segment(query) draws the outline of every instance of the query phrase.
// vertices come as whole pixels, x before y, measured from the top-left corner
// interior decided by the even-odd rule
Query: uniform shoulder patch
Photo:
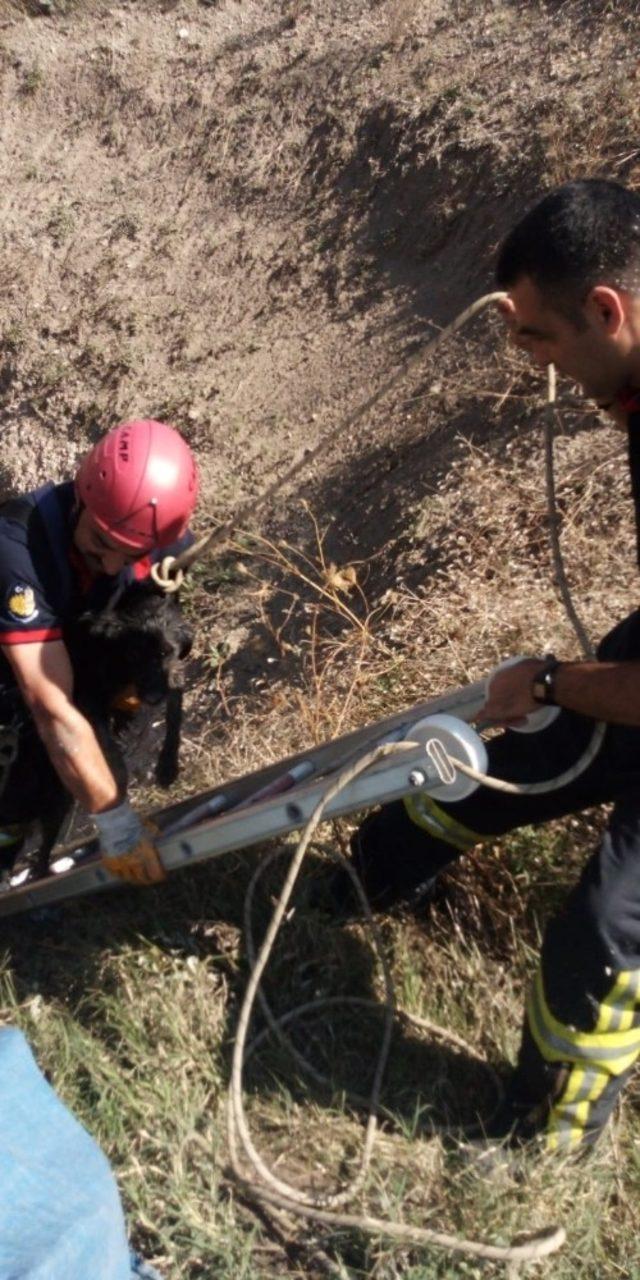
[[[10,588],[7,601],[8,612],[12,618],[19,622],[29,622],[38,616],[34,591],[32,587],[24,584],[16,584]]]

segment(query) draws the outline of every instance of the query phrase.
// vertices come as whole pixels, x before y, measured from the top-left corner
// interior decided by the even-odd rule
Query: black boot
[[[400,905],[416,911],[433,899],[437,877],[441,869],[457,856],[457,850],[428,836],[410,819],[402,802],[397,801],[369,814],[353,834],[350,843],[353,865],[361,881],[368,900],[374,909],[384,911]],[[360,915],[360,907],[352,881],[347,871],[341,868],[333,877],[329,887],[330,896],[337,912],[346,915]]]

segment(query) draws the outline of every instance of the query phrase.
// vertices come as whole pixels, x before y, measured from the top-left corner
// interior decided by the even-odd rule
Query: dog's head
[[[175,596],[162,593],[151,582],[134,582],[101,614],[83,616],[73,647],[74,669],[80,662],[85,679],[93,676],[114,693],[133,685],[141,702],[154,704],[165,698],[170,690],[182,687],[182,664],[192,648],[193,631],[184,618]],[[88,663],[100,663],[100,671],[88,669]]]

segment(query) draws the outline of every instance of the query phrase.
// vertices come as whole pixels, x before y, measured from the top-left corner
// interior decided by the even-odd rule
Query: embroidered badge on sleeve
[[[9,590],[7,605],[10,616],[17,621],[26,623],[32,621],[38,614],[33,588],[26,585],[17,584]]]

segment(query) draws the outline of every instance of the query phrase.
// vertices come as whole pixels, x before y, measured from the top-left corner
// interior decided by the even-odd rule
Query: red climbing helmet
[[[76,478],[77,495],[97,526],[118,544],[141,553],[171,544],[184,533],[195,505],[198,491],[198,476],[194,457],[189,447],[176,429],[164,423],[153,420],[137,420],[124,423],[108,432],[83,459]]]

